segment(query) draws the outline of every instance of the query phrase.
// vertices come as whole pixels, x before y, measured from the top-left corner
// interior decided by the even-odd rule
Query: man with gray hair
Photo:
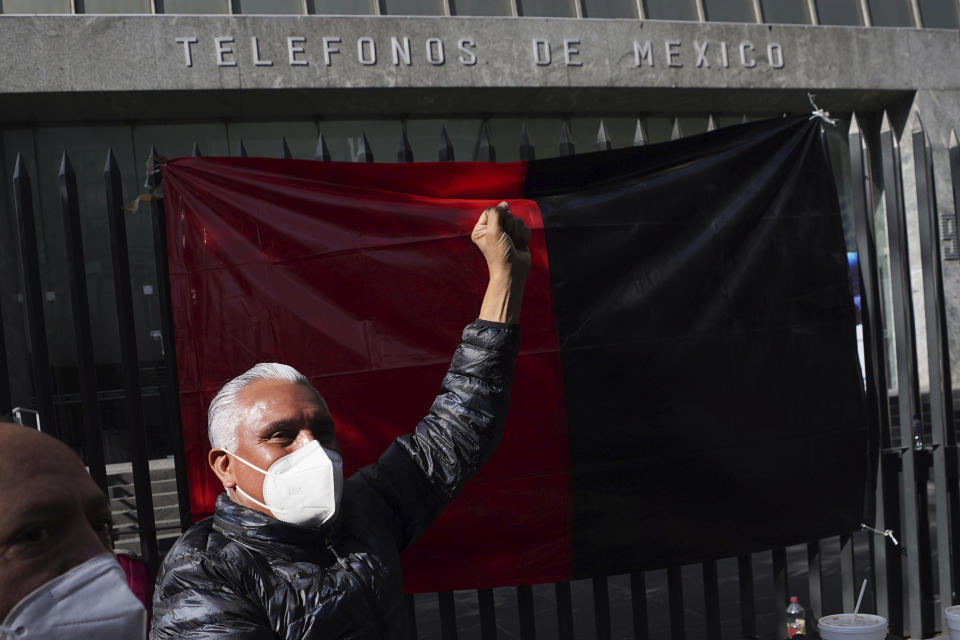
[[[529,229],[502,203],[481,213],[471,235],[486,260],[490,277],[478,319],[466,327],[438,396],[413,433],[399,437],[378,460],[344,481],[339,446],[327,404],[303,375],[285,364],[261,363],[224,385],[208,408],[209,464],[226,490],[216,502],[215,515],[191,527],[168,553],[156,581],[152,638],[406,638],[407,630],[399,554],[431,524],[464,484],[492,454],[505,424],[514,360],[519,344],[518,318],[526,275],[530,268]]]

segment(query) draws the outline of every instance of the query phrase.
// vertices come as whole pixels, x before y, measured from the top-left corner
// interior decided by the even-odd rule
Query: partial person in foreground
[[[489,280],[478,319],[465,328],[439,395],[414,432],[398,438],[378,460],[344,481],[338,443],[327,404],[304,377],[288,366],[264,362],[223,386],[209,408],[210,465],[226,491],[217,498],[214,516],[192,526],[168,553],[156,581],[152,638],[406,638],[407,631],[399,554],[434,521],[463,485],[493,453],[505,425],[515,357],[519,344],[518,319],[525,280],[530,267],[529,230],[503,203],[482,212],[470,236],[487,260]]]
[[[90,476],[78,456],[66,445],[50,436],[17,424],[0,423],[0,613],[0,639],[32,639],[57,640],[71,638],[132,640],[145,638],[147,628],[147,611],[128,586],[124,572],[112,551],[111,536],[112,516],[107,498]]]

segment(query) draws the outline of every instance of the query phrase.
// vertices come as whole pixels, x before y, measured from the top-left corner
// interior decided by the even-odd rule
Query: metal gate
[[[810,613],[808,625],[826,613],[852,610],[861,579],[868,578],[870,587],[863,609],[887,616],[893,636],[930,637],[943,629],[941,609],[957,602],[960,554],[953,551],[955,536],[960,535],[956,436],[941,258],[957,260],[955,211],[960,209],[960,144],[952,133],[949,154],[955,212],[937,212],[931,146],[916,114],[910,115],[910,131],[899,138],[886,113],[852,115],[848,137],[849,199],[858,253],[868,418],[877,435],[875,521],[835,538],[761,553],[620,576],[598,576],[586,581],[407,597],[413,634],[422,637],[520,637],[669,638],[782,637],[783,609],[790,594],[801,593]],[[63,153],[58,177],[67,262],[79,376],[83,454],[93,479],[114,498],[126,502],[136,520],[125,532],[136,537],[138,551],[154,576],[166,545],[191,523],[182,445],[162,198],[158,198],[159,174],[152,170],[158,155],[153,148],[148,156],[146,193],[125,206],[120,171],[112,150],[105,152],[104,185],[120,342],[124,416],[128,435],[132,491],[108,483],[101,426],[103,394],[98,390],[76,180],[68,155]],[[152,221],[164,359],[151,388],[158,389],[173,457],[174,516],[156,519],[143,400],[145,371],[138,360],[125,220],[126,210],[148,205]],[[31,181],[25,163],[18,154],[12,184],[20,254],[20,282],[30,342],[35,410],[42,430],[60,436],[47,343]],[[901,139],[912,158],[917,211],[906,209]],[[0,415],[12,410],[6,352],[0,348]],[[496,153],[484,125],[477,141],[477,160],[495,161]],[[414,162],[405,127],[401,125],[396,161]],[[930,390],[922,394],[918,372],[918,349],[925,349]],[[438,160],[454,161],[453,147],[444,127],[439,136]],[[559,155],[576,153],[565,121],[557,138]],[[922,305],[917,306],[909,274],[919,268],[922,273]],[[531,161],[536,153],[524,129],[519,140],[520,158]],[[356,162],[375,160],[364,135],[357,141]],[[607,150],[613,146],[601,121],[595,147]],[[331,159],[322,134],[317,141],[315,160]],[[644,144],[648,138],[639,119],[632,144]],[[918,343],[916,315],[922,317],[926,344]],[[911,262],[910,243],[919,241],[919,265]],[[277,142],[278,156],[292,157],[285,139]],[[885,320],[884,297],[889,296],[893,327]],[[886,344],[885,329],[895,335],[893,349]],[[891,374],[897,378],[897,392],[889,391]],[[683,136],[676,119],[671,138]],[[894,371],[887,365],[891,349],[896,363]],[[235,154],[247,155],[242,140]],[[889,266],[880,258],[889,253]]]

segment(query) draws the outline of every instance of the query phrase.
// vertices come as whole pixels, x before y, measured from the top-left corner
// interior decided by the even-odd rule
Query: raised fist
[[[486,259],[491,278],[506,276],[513,278],[525,278],[530,268],[531,260],[529,249],[530,230],[522,221],[511,213],[508,203],[502,202],[495,207],[490,207],[483,210],[471,234],[471,238],[481,251]]]

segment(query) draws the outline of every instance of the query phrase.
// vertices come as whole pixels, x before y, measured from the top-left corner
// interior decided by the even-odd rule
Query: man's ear
[[[222,449],[211,449],[208,454],[208,463],[223,485],[225,489],[230,489],[236,486],[237,482],[231,466],[231,460],[229,455]]]

